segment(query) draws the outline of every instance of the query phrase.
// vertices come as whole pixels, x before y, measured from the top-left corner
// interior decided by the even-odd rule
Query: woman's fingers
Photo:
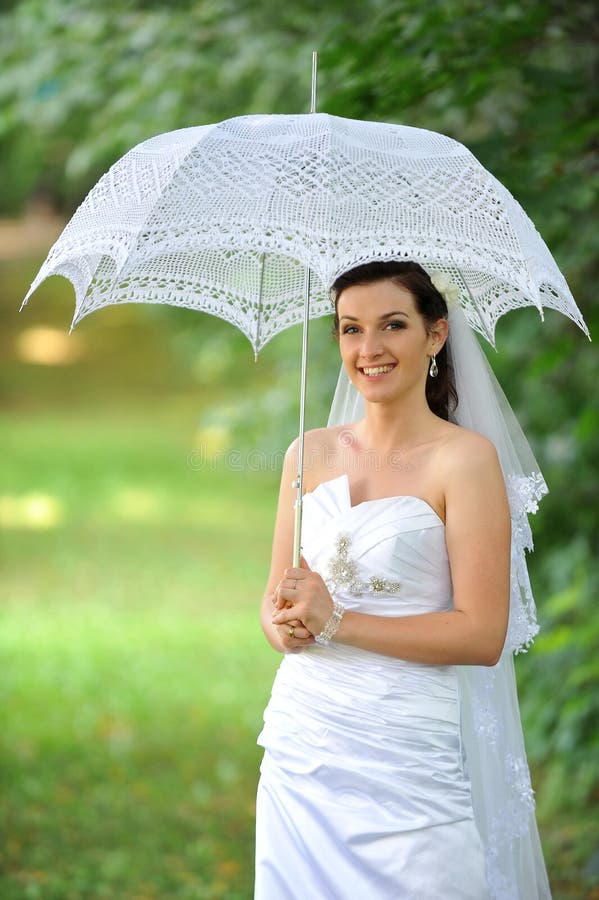
[[[287,605],[291,605],[296,602],[299,596],[299,590],[298,585],[299,579],[284,577],[279,583],[274,593],[273,600],[273,605],[280,609]]]
[[[305,627],[301,621],[297,620],[293,620],[292,622],[286,623],[284,627],[287,629],[288,636],[303,640],[312,636],[311,632],[307,629]],[[293,635],[288,633],[293,630]]]
[[[283,588],[277,588],[273,596],[273,609],[280,610],[284,608],[292,608],[294,598]],[[295,599],[297,599],[296,595]]]
[[[310,632],[302,626],[294,626],[287,622],[284,626],[277,626],[278,633],[285,652],[297,653],[314,643],[314,639]]]
[[[284,577],[289,578],[301,578],[305,577],[312,571],[302,556],[299,561],[302,562],[303,560],[304,565],[297,567],[289,567],[284,570]]]
[[[297,611],[294,612],[294,617],[285,622],[284,626],[287,631],[294,628],[294,633],[297,637],[304,638],[311,636],[312,633],[306,628],[301,619],[297,618]],[[273,622],[278,628],[278,623],[275,623],[273,617]],[[274,611],[273,616],[274,618]]]
[[[273,612],[272,620],[274,625],[280,625],[284,624],[291,626],[294,620],[302,620],[301,611],[298,606],[292,606]]]

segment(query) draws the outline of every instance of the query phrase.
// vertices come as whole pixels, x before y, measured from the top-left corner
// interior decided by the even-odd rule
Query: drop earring
[[[429,370],[429,375],[433,378],[437,377],[438,373],[438,367],[436,361],[434,353],[431,357],[431,360]]]

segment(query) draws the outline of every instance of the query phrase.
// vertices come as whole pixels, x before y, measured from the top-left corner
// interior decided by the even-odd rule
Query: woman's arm
[[[473,432],[466,432],[453,446],[444,448],[443,472],[446,506],[446,540],[454,594],[454,610],[399,617],[382,617],[347,611],[334,638],[338,642],[406,660],[436,664],[494,665],[499,659],[505,640],[509,615],[511,522],[504,481],[495,449],[489,441]],[[332,611],[332,599],[319,575],[307,569],[290,568],[285,571],[285,584],[276,594],[282,599],[295,602],[293,610],[282,610],[273,617],[279,625],[295,615],[315,635],[322,630]],[[289,579],[299,578],[299,591],[288,591]]]
[[[295,512],[293,507],[298,491],[291,486],[298,473],[298,438],[289,447],[284,458],[274,530],[270,571],[260,611],[260,617],[262,628],[267,639],[273,648],[279,652],[298,652],[314,642],[312,635],[301,624],[295,616],[283,626],[273,624],[272,617],[278,589],[285,570],[292,563]],[[292,638],[288,632],[292,624],[296,627]],[[306,432],[305,439],[309,436]]]

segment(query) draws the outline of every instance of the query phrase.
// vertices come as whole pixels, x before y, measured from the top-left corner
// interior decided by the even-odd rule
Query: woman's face
[[[354,285],[345,289],[338,298],[337,307],[339,322],[339,345],[342,359],[350,380],[367,400],[380,401],[391,400],[414,391],[421,392],[423,396],[431,355],[438,352],[445,341],[446,325],[442,319],[428,334],[423,316],[418,312],[414,297],[409,290],[388,279],[365,285]]]

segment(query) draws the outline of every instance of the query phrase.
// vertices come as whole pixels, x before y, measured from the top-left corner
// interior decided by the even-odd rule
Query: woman
[[[450,317],[444,297],[421,266],[410,262],[370,263],[345,274],[335,282],[335,330],[346,375],[362,399],[364,414],[357,422],[307,432],[301,568],[292,568],[294,478],[297,472],[297,440],[287,451],[281,484],[270,573],[260,617],[270,645],[286,655],[275,680],[259,741],[265,748],[257,802],[256,893],[258,900],[292,898],[414,898],[420,900],[550,896],[538,848],[523,846],[531,861],[525,873],[508,873],[499,842],[477,819],[470,776],[480,758],[474,741],[491,746],[490,738],[468,724],[480,685],[491,685],[480,672],[500,670],[510,611],[511,518],[505,476],[492,440],[449,420],[457,404],[447,350]],[[475,667],[473,678],[460,684],[459,667]],[[489,708],[502,708],[503,700],[488,693]]]

